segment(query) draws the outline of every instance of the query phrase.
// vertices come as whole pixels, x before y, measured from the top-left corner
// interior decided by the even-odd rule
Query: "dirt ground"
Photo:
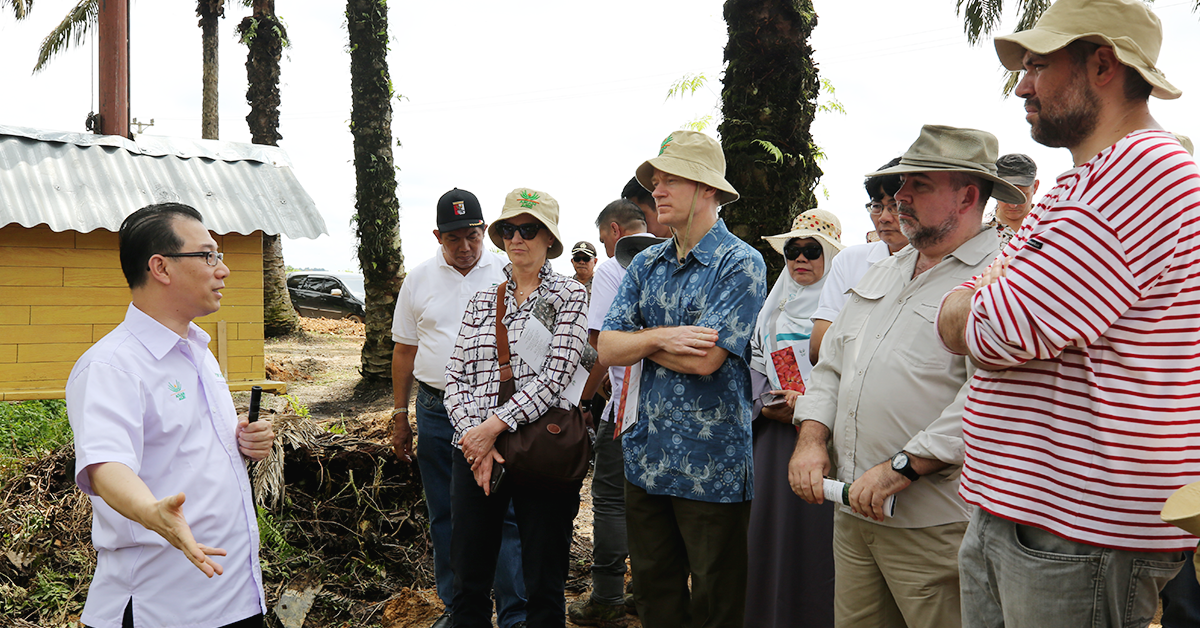
[[[390,413],[393,406],[391,386],[362,386],[360,375],[363,325],[347,321],[330,321],[322,319],[301,319],[307,331],[303,337],[290,337],[265,341],[267,378],[288,382],[287,394],[309,408],[310,416],[332,429],[339,427],[359,437],[389,443]],[[432,584],[428,586],[405,589],[388,601],[380,611],[384,628],[426,628],[443,610]],[[589,591],[592,536],[592,509],[589,478],[584,484],[578,516],[575,521],[575,542],[572,552],[572,573],[567,588],[568,604]],[[285,396],[263,397],[263,408],[282,412],[289,403]],[[640,628],[641,623],[631,614],[624,625],[630,628]],[[235,394],[235,404],[248,404],[248,393]],[[416,416],[410,401],[410,417]]]
[[[340,425],[362,437],[389,443],[392,391],[390,386],[364,387],[359,385],[363,325],[345,321],[302,319],[309,332],[305,337],[268,340],[265,347],[268,377],[288,383],[288,393],[309,408],[312,417],[332,425]],[[426,628],[443,610],[432,586],[422,588],[405,589],[386,603],[382,610],[383,628]],[[576,542],[572,552],[572,572],[566,596],[568,604],[590,591],[589,575],[583,564],[590,566],[592,533],[592,509],[589,478],[584,484],[579,513],[575,521]],[[284,398],[264,399],[264,406],[282,411],[287,403]],[[628,628],[642,628],[635,616],[629,615],[624,625]],[[1149,628],[1160,628],[1157,615]],[[247,403],[246,399],[234,398],[237,404]],[[411,401],[409,417],[416,416]]]

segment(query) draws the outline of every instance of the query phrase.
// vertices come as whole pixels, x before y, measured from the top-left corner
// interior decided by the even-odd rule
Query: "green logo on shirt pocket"
[[[168,387],[173,394],[177,399],[181,401],[186,398],[186,394],[183,390],[181,385],[177,379],[174,383],[168,383]]]

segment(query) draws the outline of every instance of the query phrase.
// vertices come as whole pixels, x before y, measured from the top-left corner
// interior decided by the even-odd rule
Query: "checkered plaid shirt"
[[[539,272],[540,284],[520,307],[516,303],[510,263],[504,271],[508,280],[505,320],[510,350],[510,362],[517,390],[511,399],[497,407],[500,378],[495,332],[496,286],[479,292],[469,302],[446,372],[447,380],[445,404],[456,433],[454,441],[456,447],[467,430],[479,425],[494,413],[514,431],[520,425],[535,421],[552,407],[568,409],[573,405],[562,396],[587,348],[587,291],[577,281],[555,273],[547,261]],[[540,375],[516,353],[516,344],[531,316],[540,320],[553,335],[550,352]]]

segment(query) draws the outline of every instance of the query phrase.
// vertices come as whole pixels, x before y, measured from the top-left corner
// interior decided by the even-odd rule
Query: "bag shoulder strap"
[[[507,281],[503,281],[497,286],[496,309],[496,329],[495,333],[501,382],[513,379],[510,363],[510,353],[506,327],[503,323],[503,319],[506,313],[506,303]]]

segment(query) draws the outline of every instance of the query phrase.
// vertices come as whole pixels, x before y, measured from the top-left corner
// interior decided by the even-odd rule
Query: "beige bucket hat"
[[[530,215],[547,227],[555,239],[548,251],[547,258],[552,259],[559,257],[564,249],[557,225],[559,213],[559,206],[556,200],[547,193],[527,188],[516,188],[506,196],[500,215],[488,228],[488,233],[492,241],[499,249],[504,250],[504,242],[498,230],[498,224],[506,219],[523,214]]]
[[[1174,525],[1188,532],[1193,535],[1200,536],[1200,482],[1193,482],[1180,488],[1171,495],[1163,506],[1160,516],[1163,521]]]
[[[636,169],[636,179],[645,189],[653,191],[651,179],[655,169],[691,180],[706,184],[718,190],[718,201],[721,206],[738,200],[739,195],[732,185],[725,180],[726,160],[720,145],[716,140],[704,133],[686,130],[677,130],[670,134],[661,144],[658,156],[643,163]]]
[[[923,125],[919,136],[902,157],[899,165],[867,174],[868,178],[882,175],[927,172],[961,172],[987,179],[995,183],[991,196],[1000,201],[1012,204],[1022,204],[1027,200],[1022,191],[998,176],[996,164],[998,157],[998,139],[990,133],[978,130],[935,125]]]
[[[1059,0],[1051,5],[1032,29],[994,38],[994,43],[1001,63],[1009,70],[1018,71],[1022,69],[1022,60],[1026,50],[1041,55],[1052,53],[1080,39],[1104,46],[1111,46],[1120,62],[1135,69],[1153,88],[1151,94],[1161,99],[1176,99],[1183,93],[1167,81],[1163,72],[1156,67],[1162,41],[1162,29],[1160,19],[1141,0]]]
[[[831,212],[820,209],[811,209],[798,215],[794,220],[790,232],[771,236],[763,236],[762,239],[767,241],[776,251],[782,255],[788,241],[795,239],[814,238],[821,244],[826,262],[830,262],[844,247],[840,239],[841,235],[841,229],[840,220]]]

